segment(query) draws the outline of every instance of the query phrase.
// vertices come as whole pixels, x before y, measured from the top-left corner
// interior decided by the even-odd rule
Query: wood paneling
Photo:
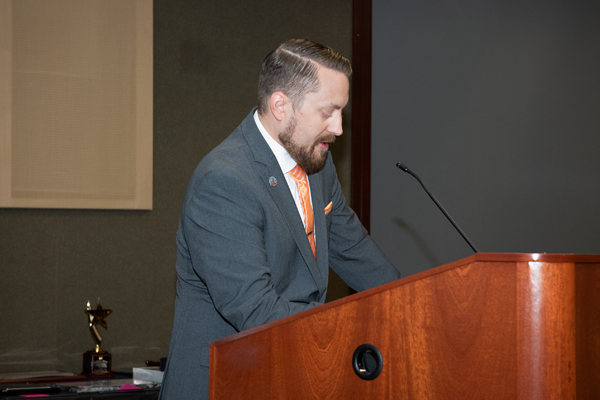
[[[576,373],[577,399],[586,400],[598,399],[600,395],[600,263],[593,264],[578,264],[576,270],[575,290],[576,316]]]
[[[518,398],[527,399],[575,399],[575,391],[575,263],[547,263],[539,262],[516,262],[517,276],[517,319],[519,326],[517,339],[518,345],[516,349],[519,361],[518,366]]]

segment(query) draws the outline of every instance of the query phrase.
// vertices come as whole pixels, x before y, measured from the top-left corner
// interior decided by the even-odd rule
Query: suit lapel
[[[255,162],[254,169],[258,173],[284,218],[305,262],[319,289],[322,296],[327,288],[327,282],[320,269],[310,247],[302,221],[282,171],[276,158],[262,136],[253,119],[254,108],[242,124],[242,132],[253,154]],[[320,261],[319,251],[320,247],[324,247],[321,236],[326,237],[324,218],[322,222],[323,228],[317,228],[317,217],[315,212],[315,229],[317,229],[317,256]],[[277,185],[271,185],[272,176],[277,180]],[[310,176],[309,181],[312,191],[314,186]],[[313,204],[318,196],[313,193]],[[324,206],[319,205],[322,211]],[[319,204],[323,202],[321,197]]]
[[[323,177],[323,172],[321,172],[308,176],[310,186],[313,209],[316,238],[317,262],[319,270],[325,275],[325,281],[328,280],[329,267],[328,258],[329,260],[327,240],[326,221],[324,210]]]

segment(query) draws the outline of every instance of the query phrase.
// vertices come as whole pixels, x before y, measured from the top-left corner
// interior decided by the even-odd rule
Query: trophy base
[[[82,374],[86,376],[89,379],[105,379],[114,378],[114,374],[111,373],[111,354],[98,348],[97,349],[88,351],[83,354],[83,370]]]

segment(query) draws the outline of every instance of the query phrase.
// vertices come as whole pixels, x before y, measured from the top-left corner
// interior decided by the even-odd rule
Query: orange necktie
[[[313,211],[311,203],[308,182],[306,174],[302,167],[297,164],[289,173],[295,182],[300,196],[301,203],[304,215],[305,229],[307,236],[309,242],[313,253],[316,259],[316,246],[314,236],[314,220]]]

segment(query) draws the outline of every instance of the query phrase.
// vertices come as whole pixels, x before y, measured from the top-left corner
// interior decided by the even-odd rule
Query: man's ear
[[[269,103],[271,112],[275,119],[280,122],[283,121],[286,111],[287,107],[286,106],[290,104],[290,100],[287,95],[280,91],[277,91],[272,94],[270,98],[270,102]]]

